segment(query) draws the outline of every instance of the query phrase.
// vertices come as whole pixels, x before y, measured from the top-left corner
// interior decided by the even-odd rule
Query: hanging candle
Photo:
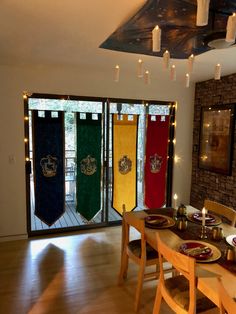
[[[222,65],[218,64],[215,66],[215,70],[214,79],[216,80],[220,80],[221,76],[221,66]]]
[[[146,70],[144,76],[144,83],[146,84],[150,84],[150,74],[148,70]]]
[[[232,15],[228,17],[227,25],[227,29],[225,41],[230,43],[234,43],[235,42],[236,32],[236,15],[234,12]]]
[[[120,69],[119,65],[116,65],[115,68],[114,80],[115,82],[119,82],[120,70]]]
[[[192,73],[193,71],[194,60],[195,58],[193,54],[191,54],[188,59],[188,73]]]
[[[187,72],[185,78],[185,87],[188,88],[190,84],[190,76]]]
[[[161,48],[161,30],[158,25],[152,30],[152,51],[155,52],[160,52]]]
[[[170,54],[168,50],[166,50],[163,54],[163,61],[164,69],[168,69],[169,65],[170,58]]]
[[[143,62],[140,58],[138,61],[137,74],[138,77],[141,78],[143,77]]]
[[[209,6],[210,0],[197,0],[197,8],[196,25],[199,26],[204,26],[208,24]]]
[[[170,75],[170,79],[173,81],[177,80],[176,79],[176,69],[175,65],[173,65],[171,66]]]

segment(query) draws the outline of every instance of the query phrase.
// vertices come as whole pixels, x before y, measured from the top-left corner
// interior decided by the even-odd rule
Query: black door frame
[[[23,96],[24,102],[24,125],[25,141],[25,171],[26,193],[26,204],[27,226],[27,231],[29,236],[34,236],[59,233],[77,231],[86,229],[106,227],[109,226],[120,225],[121,221],[108,221],[109,202],[108,195],[109,183],[108,185],[109,177],[109,145],[104,145],[103,158],[104,169],[103,176],[103,184],[105,184],[105,195],[103,195],[103,207],[103,211],[105,215],[105,219],[100,223],[61,228],[57,228],[44,230],[34,231],[31,230],[31,216],[30,193],[30,185],[31,163],[29,157],[30,150],[29,149],[29,134],[28,99],[33,98],[65,100],[92,101],[102,102],[103,106],[104,119],[103,120],[103,129],[105,130],[105,118],[108,123],[110,114],[110,103],[121,103],[149,105],[170,105],[170,119],[169,138],[168,153],[167,172],[166,195],[166,206],[170,207],[172,203],[172,181],[173,177],[174,145],[173,141],[175,136],[175,124],[176,106],[175,102],[168,102],[153,100],[143,100],[129,99],[111,98],[99,97],[79,96],[67,95],[49,94],[35,93],[28,95],[26,92]],[[109,131],[106,129],[106,143],[109,143]]]

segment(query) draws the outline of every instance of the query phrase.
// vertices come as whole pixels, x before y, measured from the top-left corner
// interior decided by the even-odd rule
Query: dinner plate
[[[163,215],[155,214],[151,214],[145,217],[145,223],[146,227],[151,228],[157,229],[161,229],[168,228],[174,225],[175,225],[175,221],[170,217]]]
[[[206,214],[205,225],[208,226],[215,226],[221,224],[222,222],[221,218],[213,214]],[[202,214],[199,212],[194,212],[196,213],[191,213],[187,215],[188,220],[195,223],[202,224]]]
[[[188,242],[181,244],[180,248],[180,252],[184,254],[195,258],[198,260],[206,260],[212,256],[213,254],[213,253],[212,249],[208,246],[204,244],[195,242],[194,241],[192,242]]]
[[[189,240],[187,241],[182,241],[180,245],[178,246],[177,250],[186,255],[189,255],[195,258],[197,263],[209,263],[218,260],[221,256],[221,252],[218,248],[211,244],[206,242],[201,241]],[[201,249],[207,248],[205,249],[205,253],[201,252],[199,253],[201,254],[197,254],[198,252],[196,254],[197,255],[193,256],[194,254],[188,254],[184,253],[183,248],[188,249],[190,250],[198,247]]]
[[[202,214],[203,213],[194,213],[192,216],[192,218],[198,221],[198,222],[202,222],[203,219]],[[214,222],[216,221],[214,220],[216,220],[214,216],[210,214],[206,214],[205,217],[206,224],[208,221],[209,223]]]
[[[236,247],[236,234],[232,235],[230,235],[226,237],[226,240],[231,246]]]

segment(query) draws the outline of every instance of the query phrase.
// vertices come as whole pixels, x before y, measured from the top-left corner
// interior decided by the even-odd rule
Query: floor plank
[[[82,231],[72,234],[60,235],[52,237],[36,238],[31,239],[0,243],[0,250],[1,254],[0,265],[0,313],[13,314],[17,313],[22,314],[92,314],[96,313],[103,314],[134,314],[133,306],[137,275],[136,265],[130,263],[127,282],[122,286],[117,286],[117,277],[119,272],[121,227],[110,227],[97,229],[93,231]],[[157,281],[149,281],[144,284],[142,299],[142,304],[139,314],[151,314],[156,288]],[[171,313],[163,302],[162,314],[167,314]]]

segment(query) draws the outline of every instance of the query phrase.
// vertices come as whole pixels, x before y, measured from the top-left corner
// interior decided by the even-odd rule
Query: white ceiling
[[[100,44],[119,26],[133,15],[145,2],[144,0],[120,0],[116,1],[112,0],[0,0],[0,65],[49,65],[81,67],[97,70],[112,70],[117,63],[125,72],[134,71],[139,55],[112,51],[99,48]],[[191,77],[192,81],[200,81],[213,78],[215,64],[219,62],[222,66],[222,75],[236,73],[236,47],[211,51],[197,56],[195,61],[194,72]],[[142,56],[146,66],[150,70],[152,77],[160,75],[163,71],[161,58],[148,56]],[[177,78],[184,77],[187,67],[187,60],[172,60],[177,70]]]

